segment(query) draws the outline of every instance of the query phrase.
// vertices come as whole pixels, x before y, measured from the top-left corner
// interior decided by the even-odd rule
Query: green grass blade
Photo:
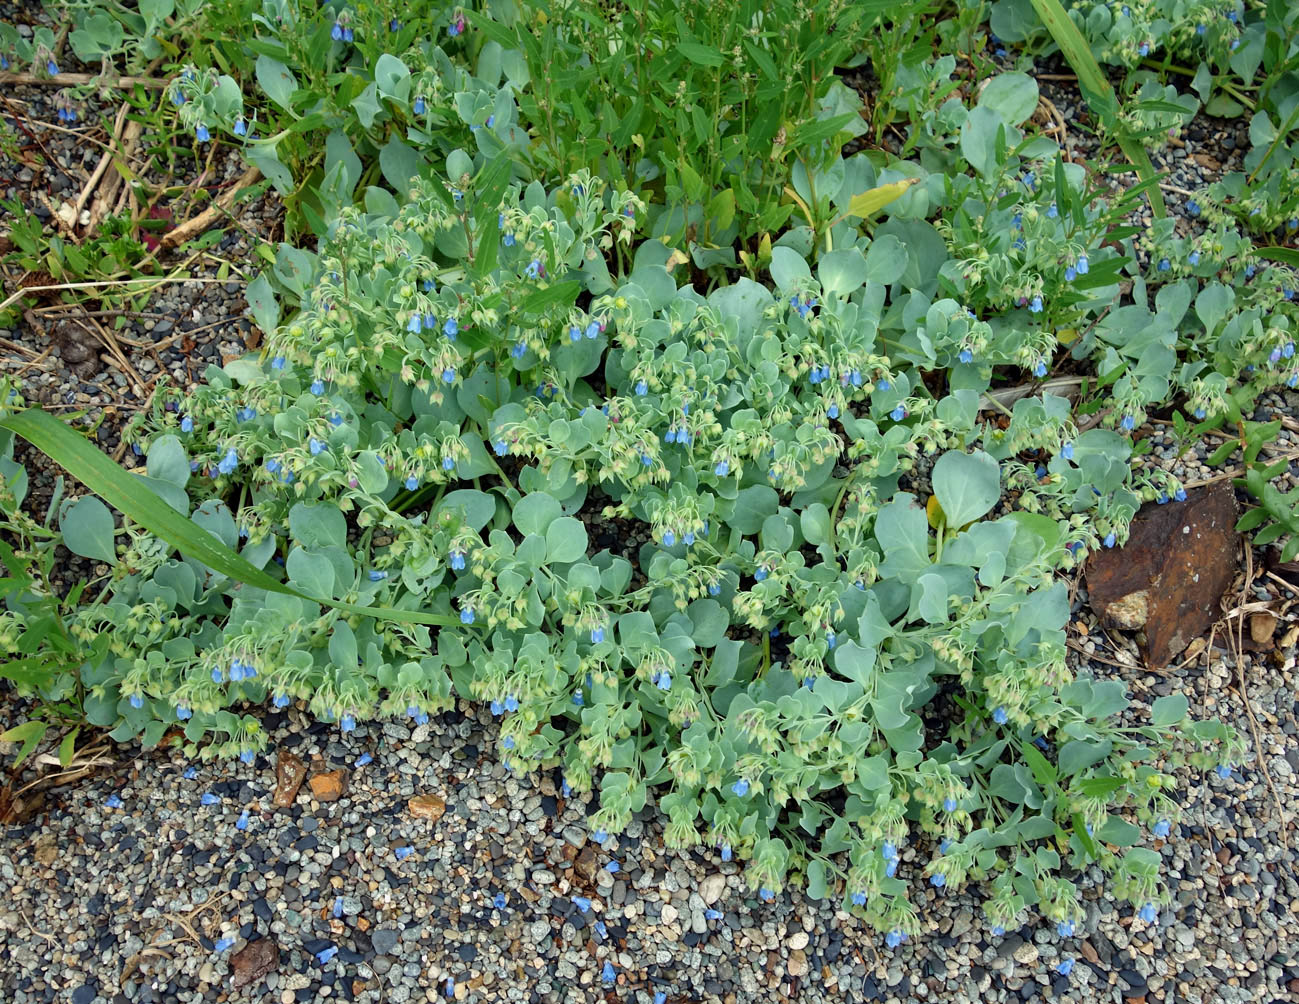
[[[1269,260],[1280,262],[1295,268],[1299,268],[1299,250],[1284,247],[1266,246],[1254,248],[1254,253],[1259,257]]]
[[[288,595],[363,616],[414,624],[449,625],[457,622],[450,616],[379,606],[363,606],[310,596],[274,579],[169,506],[134,475],[121,468],[68,426],[39,409],[31,409],[0,419],[0,426],[22,437],[123,514],[178,550],[236,581],[259,589]]]
[[[1058,0],[1031,0],[1032,5],[1077,76],[1084,96],[1103,124],[1112,131],[1120,148],[1143,181],[1151,182],[1148,193],[1154,215],[1160,219],[1168,214],[1156,182],[1157,176],[1153,165],[1140,140],[1131,133],[1119,117],[1119,101],[1112,87],[1094,58],[1086,41],[1077,27],[1070,19]]]

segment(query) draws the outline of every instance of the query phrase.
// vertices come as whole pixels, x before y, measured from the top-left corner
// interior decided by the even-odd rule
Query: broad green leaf
[[[292,71],[283,63],[263,53],[258,56],[255,65],[255,73],[259,84],[270,99],[286,111],[291,111],[291,98],[298,89],[298,82]]]
[[[855,247],[849,247],[831,251],[822,255],[818,264],[818,277],[826,297],[847,297],[863,285],[869,276],[866,261],[860,250]]]
[[[65,545],[75,554],[113,564],[117,562],[114,541],[116,531],[112,514],[103,502],[91,495],[65,503],[61,511],[59,523]]]
[[[1156,699],[1153,703],[1151,709],[1151,724],[1157,726],[1168,726],[1181,722],[1186,718],[1189,711],[1189,703],[1187,697],[1182,694],[1170,694]]]
[[[576,561],[586,555],[588,544],[586,529],[582,522],[573,517],[561,516],[550,523],[546,530],[546,559],[548,563],[564,563]]]
[[[990,108],[997,112],[1006,123],[1017,126],[1026,121],[1036,110],[1039,99],[1038,85],[1033,78],[1023,72],[1008,72],[997,76],[988,81],[979,94],[978,106]]]
[[[961,527],[987,514],[998,502],[1001,492],[999,466],[993,458],[980,451],[968,454],[957,451],[948,451],[935,463],[932,475],[934,491],[945,516],[949,527]]]
[[[551,523],[563,515],[559,501],[547,494],[538,492],[526,495],[514,505],[512,516],[515,527],[524,535],[536,534],[544,537]]]

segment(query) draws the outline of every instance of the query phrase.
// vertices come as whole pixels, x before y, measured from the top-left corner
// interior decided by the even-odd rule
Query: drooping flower
[[[1155,905],[1151,902],[1147,902],[1141,908],[1139,912],[1139,918],[1144,922],[1148,924],[1154,924],[1157,920],[1157,911]]]
[[[750,787],[749,780],[741,778],[734,783],[731,789],[735,795],[742,797],[746,796]]]
[[[1075,962],[1074,958],[1065,958],[1056,966],[1056,972],[1063,976],[1068,976],[1074,968]]]
[[[996,724],[1001,725],[1006,724],[1008,717],[1006,710],[1002,707],[997,707],[993,713],[993,719]]]
[[[200,123],[195,128],[195,134],[197,142],[208,142],[210,139],[210,133],[205,124]]]

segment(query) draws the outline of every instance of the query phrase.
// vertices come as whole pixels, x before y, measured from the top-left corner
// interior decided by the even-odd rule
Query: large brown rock
[[[341,769],[333,771],[314,774],[308,781],[314,798],[320,802],[333,802],[339,800],[345,792],[347,776],[345,771]]]
[[[1203,635],[1220,616],[1219,601],[1235,575],[1238,560],[1237,509],[1233,489],[1226,481],[1200,490],[1190,491],[1186,502],[1144,506],[1131,526],[1129,541],[1122,547],[1099,551],[1087,560],[1086,577],[1091,604],[1108,626],[1145,633],[1141,646],[1149,667],[1165,667],[1195,639]]]
[[[269,938],[261,938],[247,943],[243,949],[233,955],[231,959],[233,974],[233,987],[237,989],[255,983],[277,968],[279,960],[279,951],[277,945]]]
[[[276,785],[273,796],[273,804],[280,808],[287,808],[293,805],[307,770],[305,763],[294,754],[281,750],[278,754],[276,768]]]

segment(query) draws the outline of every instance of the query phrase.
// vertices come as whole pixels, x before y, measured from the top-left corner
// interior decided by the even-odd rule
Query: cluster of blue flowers
[[[331,39],[337,42],[353,42],[354,38],[354,31],[349,25],[340,20],[336,20],[333,25],[330,33]]]

